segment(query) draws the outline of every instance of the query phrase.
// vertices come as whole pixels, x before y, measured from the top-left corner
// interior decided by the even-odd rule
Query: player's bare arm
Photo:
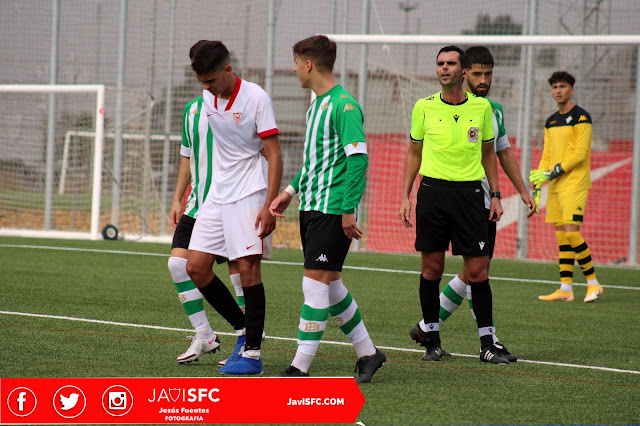
[[[534,200],[527,190],[527,187],[522,178],[517,160],[511,148],[507,148],[496,153],[500,162],[502,168],[520,195],[522,200],[529,210],[526,217],[532,217],[536,212],[536,205]]]
[[[262,140],[268,161],[268,182],[267,195],[264,206],[261,209],[256,220],[255,227],[256,231],[260,225],[261,227],[260,238],[265,238],[275,230],[276,224],[276,217],[270,213],[270,206],[277,196],[280,185],[283,167],[281,153],[278,137],[277,135],[272,135]]]
[[[493,143],[483,143],[482,150],[482,163],[490,188],[490,192],[499,192],[497,165],[497,159]],[[491,201],[489,215],[489,220],[495,222],[499,221],[503,213],[503,210],[500,199],[496,197],[491,197]]]
[[[169,214],[170,221],[173,227],[176,228],[181,216],[183,212],[182,205],[182,200],[191,178],[190,165],[190,157],[181,157],[178,174],[178,177],[174,193],[172,205]]]
[[[284,212],[289,205],[293,197],[288,192],[284,191],[278,195],[272,202],[269,208],[269,211],[273,216],[281,218],[285,217]]]
[[[415,143],[417,142],[410,141],[405,160],[403,176],[403,183],[401,197],[401,201],[399,213],[403,225],[407,228],[411,228],[412,224],[410,223],[411,209],[411,204],[409,198],[416,176],[420,168],[422,157],[422,142]]]

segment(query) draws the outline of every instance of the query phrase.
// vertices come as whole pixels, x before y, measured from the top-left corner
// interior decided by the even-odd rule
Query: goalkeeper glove
[[[550,181],[561,175],[565,173],[562,168],[560,162],[553,167],[551,171],[540,169],[531,170],[529,180],[536,185],[542,184],[542,183]]]
[[[538,212],[539,214],[539,209],[538,207],[540,203],[541,191],[541,185],[543,184],[536,184],[538,185],[534,185],[534,188],[532,192],[532,196],[534,200],[536,208],[535,210],[537,214]]]

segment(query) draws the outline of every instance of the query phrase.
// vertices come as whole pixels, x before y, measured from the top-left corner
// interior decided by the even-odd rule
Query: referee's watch
[[[499,199],[502,199],[502,195],[500,191],[496,191],[498,192],[490,192],[491,199],[495,197]]]

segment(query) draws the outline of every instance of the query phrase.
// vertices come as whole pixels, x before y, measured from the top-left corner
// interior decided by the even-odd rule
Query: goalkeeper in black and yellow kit
[[[572,97],[575,78],[565,71],[557,71],[548,79],[552,94],[558,106],[559,110],[548,118],[545,125],[544,150],[538,168],[530,172],[530,181],[534,183],[534,197],[538,204],[541,184],[549,182],[548,190],[546,222],[554,223],[559,249],[559,265],[561,288],[548,295],[539,296],[539,300],[552,301],[574,301],[572,288],[574,264],[576,259],[587,280],[588,286],[584,302],[593,302],[604,292],[597,280],[589,247],[580,234],[580,227],[586,207],[588,191],[591,187],[590,172],[590,157],[592,133],[592,122],[589,114],[573,102]]]

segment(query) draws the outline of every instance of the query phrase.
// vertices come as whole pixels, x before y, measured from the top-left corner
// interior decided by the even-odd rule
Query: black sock
[[[426,324],[434,323],[439,324],[439,312],[440,308],[439,293],[439,287],[441,279],[433,280],[427,280],[421,274],[420,279],[419,295],[422,309],[423,319]],[[426,336],[428,340],[433,340],[439,342],[439,331],[427,331]]]
[[[214,279],[204,287],[199,289],[203,296],[220,315],[236,330],[240,330],[244,328],[245,322],[244,314],[233,297],[228,289],[220,279],[214,275]]]
[[[469,282],[469,283],[473,297],[473,310],[476,316],[477,324],[479,329],[486,327],[493,327],[492,306],[492,294],[488,279],[480,282]],[[480,336],[481,345],[483,348],[493,344],[493,338],[491,334]]]
[[[244,288],[245,306],[246,342],[245,350],[259,350],[261,346],[262,336],[264,328],[266,302],[263,282],[253,286]]]

